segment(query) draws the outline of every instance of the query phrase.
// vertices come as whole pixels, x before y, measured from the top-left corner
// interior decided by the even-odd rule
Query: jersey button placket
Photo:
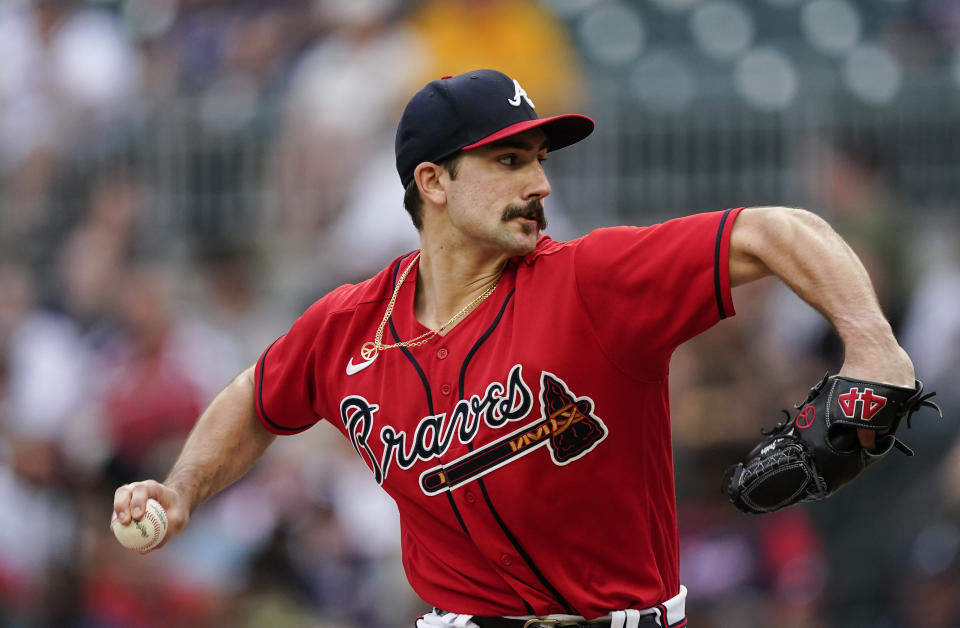
[[[436,355],[437,359],[441,360],[445,360],[449,355],[449,351],[446,347],[442,347],[437,350]],[[445,396],[449,396],[452,392],[452,388],[449,383],[445,383],[440,386],[440,393]]]

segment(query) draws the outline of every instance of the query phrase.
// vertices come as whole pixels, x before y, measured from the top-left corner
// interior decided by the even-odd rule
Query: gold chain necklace
[[[369,360],[376,356],[378,352],[386,349],[402,347],[413,347],[423,345],[435,336],[454,323],[459,320],[485,300],[495,291],[502,273],[498,276],[495,282],[443,324],[435,330],[430,330],[410,340],[387,345],[381,343],[385,326],[393,310],[400,289],[409,272],[420,257],[420,252],[418,252],[401,274],[397,282],[383,318],[380,323],[376,333],[374,341],[365,343],[361,348],[361,357],[365,360]]]

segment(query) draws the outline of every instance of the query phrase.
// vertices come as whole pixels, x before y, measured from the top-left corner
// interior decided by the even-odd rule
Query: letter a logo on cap
[[[509,104],[515,107],[519,107],[521,103],[521,99],[525,100],[532,109],[536,107],[525,91],[520,85],[518,81],[515,78],[513,81],[515,89],[514,97],[508,99]]]

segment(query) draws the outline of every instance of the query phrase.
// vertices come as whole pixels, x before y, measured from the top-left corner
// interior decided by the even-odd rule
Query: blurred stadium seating
[[[391,133],[404,100],[439,60],[429,56],[440,27],[418,14],[426,0],[8,0],[0,3],[0,499],[7,500],[0,513],[0,626],[125,626],[159,612],[155,625],[404,627],[423,604],[406,588],[397,556],[396,522],[355,456],[320,428],[277,447],[251,477],[204,508],[193,533],[146,560],[119,552],[105,530],[114,484],[142,475],[162,476],[193,413],[324,291],[372,271],[417,241],[401,206],[401,190],[390,162]],[[828,504],[797,508],[785,517],[746,521],[720,500],[713,478],[757,433],[760,418],[803,393],[802,386],[838,363],[837,341],[810,310],[770,283],[738,292],[738,317],[684,346],[674,360],[672,385],[684,567],[691,585],[691,626],[960,626],[960,451],[955,444],[960,331],[960,3],[950,0],[449,0],[445,8],[487,12],[490,23],[522,5],[531,22],[551,20],[539,35],[556,46],[544,62],[575,93],[543,96],[541,115],[575,105],[599,123],[590,140],[548,158],[555,194],[547,204],[555,234],[574,236],[601,225],[656,222],[683,214],[743,205],[781,204],[808,207],[833,221],[871,268],[882,301],[928,385],[939,390],[948,422],[918,424],[904,437],[921,452],[916,461],[895,460]],[[496,41],[504,58],[539,54],[530,31]],[[138,385],[178,410],[132,413]],[[138,467],[130,451],[147,431],[158,435]],[[741,409],[726,425],[704,420],[716,407]],[[44,516],[63,516],[73,531],[33,523]],[[346,265],[343,251],[358,252],[365,243],[370,256]],[[137,430],[138,421],[168,420],[167,429]],[[248,526],[236,525],[236,512],[258,512]],[[516,73],[537,71],[527,56]]]

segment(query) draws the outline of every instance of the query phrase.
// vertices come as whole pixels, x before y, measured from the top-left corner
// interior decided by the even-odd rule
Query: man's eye
[[[516,155],[506,155],[499,158],[499,162],[505,165],[511,166],[517,164],[517,159]]]

